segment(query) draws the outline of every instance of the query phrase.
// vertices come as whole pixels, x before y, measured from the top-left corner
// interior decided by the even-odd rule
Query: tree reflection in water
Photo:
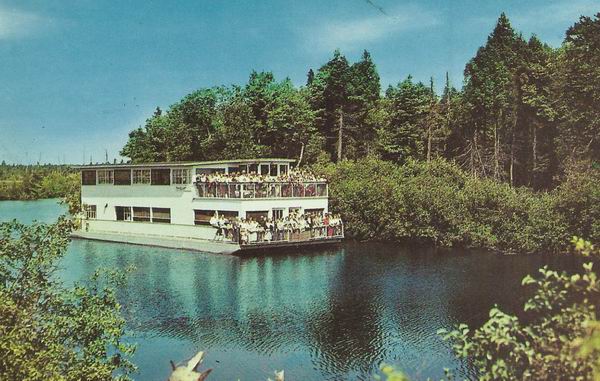
[[[64,262],[63,278],[69,281],[87,278],[97,267],[124,268],[133,265],[137,268],[130,276],[128,284],[117,290],[130,330],[130,340],[139,343],[136,361],[140,368],[139,379],[167,379],[169,358],[185,358],[200,349],[206,352],[205,366],[213,368],[212,379],[266,379],[276,369],[284,369],[289,379],[369,379],[382,361],[396,364],[415,378],[440,377],[445,366],[469,374],[469,366],[454,359],[447,346],[435,334],[437,329],[461,322],[480,325],[492,304],[497,303],[511,311],[520,307],[520,279],[540,266],[540,257],[505,257],[454,250],[442,252],[380,244],[349,244],[340,248],[298,253],[280,253],[244,258],[87,241],[74,241]],[[564,259],[558,267],[570,266]]]

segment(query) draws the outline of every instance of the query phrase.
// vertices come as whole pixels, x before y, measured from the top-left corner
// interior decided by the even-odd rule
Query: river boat
[[[181,162],[106,164],[95,164],[74,166],[81,174],[81,200],[83,211],[80,217],[80,229],[73,233],[74,238],[108,241],[219,253],[241,253],[258,250],[296,246],[313,246],[340,242],[344,236],[343,225],[339,219],[335,225],[328,223],[328,183],[324,180],[313,181],[279,180],[292,170],[294,160],[273,158],[191,162]],[[264,229],[264,221],[275,221],[301,215],[320,216],[302,229],[286,224],[284,228],[278,228],[276,223]],[[264,181],[230,181],[234,173],[256,174],[270,180]],[[240,221],[260,221],[262,226],[250,228]],[[219,178],[219,174],[228,181],[206,181],[207,178]]]

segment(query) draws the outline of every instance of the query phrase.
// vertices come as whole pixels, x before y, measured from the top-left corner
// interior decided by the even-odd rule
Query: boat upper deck
[[[328,186],[326,180],[291,169],[292,159],[274,159],[252,159],[221,161],[119,164],[93,164],[73,167],[81,171],[81,183],[86,194],[90,194],[90,187],[103,189],[102,194],[107,196],[133,192],[133,194],[156,194],[155,188],[172,186],[175,191],[195,191],[194,198],[202,198],[247,200],[277,198],[328,198]],[[115,190],[110,191],[106,187]]]

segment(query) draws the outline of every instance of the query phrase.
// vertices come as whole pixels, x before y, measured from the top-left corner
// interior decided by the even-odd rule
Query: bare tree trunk
[[[428,125],[428,133],[427,152],[427,162],[430,162],[431,158],[432,140],[432,125],[431,120]]]
[[[532,176],[534,184],[534,186],[536,182],[537,162],[537,129],[535,125],[533,125],[533,130],[532,155]]]
[[[470,160],[471,174],[474,178],[475,174],[475,169],[474,158],[477,142],[477,140],[476,131],[473,132],[472,147],[471,145]]]
[[[514,184],[514,137],[512,138],[513,142],[511,145],[511,149],[510,166],[509,170],[510,182],[511,188]]]
[[[343,112],[341,108],[340,107],[339,114],[339,122],[338,137],[337,158],[338,162],[342,160],[342,148],[343,128]]]
[[[297,164],[297,167],[300,167],[303,157],[305,146],[305,145],[302,141],[301,145],[301,149],[299,157]]]
[[[493,133],[494,131],[494,178],[498,180],[499,166],[499,153],[498,132],[497,123],[495,123]]]

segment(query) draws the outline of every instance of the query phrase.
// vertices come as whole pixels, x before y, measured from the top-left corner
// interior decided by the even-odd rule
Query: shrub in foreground
[[[127,359],[134,349],[120,341],[124,331],[125,322],[119,313],[119,305],[110,282],[102,282],[96,277],[87,285],[78,284],[68,290],[56,278],[57,261],[65,254],[69,239],[71,223],[62,217],[55,225],[36,224],[29,226],[14,222],[0,224],[0,380],[100,380],[123,379],[135,368]]]
[[[541,275],[538,279],[527,275],[521,283],[525,286],[534,288],[533,296],[524,304],[524,318],[520,320],[517,316],[506,314],[496,306],[490,311],[489,320],[476,330],[472,330],[464,324],[449,332],[443,329],[438,333],[452,343],[454,352],[458,357],[468,359],[473,362],[479,372],[479,380],[600,380],[600,327],[596,319],[596,311],[600,297],[600,280],[592,270],[593,262],[583,264],[583,273],[570,275],[550,270],[546,266],[539,270]],[[588,242],[574,238],[576,252],[584,256],[598,255],[593,246]]]

